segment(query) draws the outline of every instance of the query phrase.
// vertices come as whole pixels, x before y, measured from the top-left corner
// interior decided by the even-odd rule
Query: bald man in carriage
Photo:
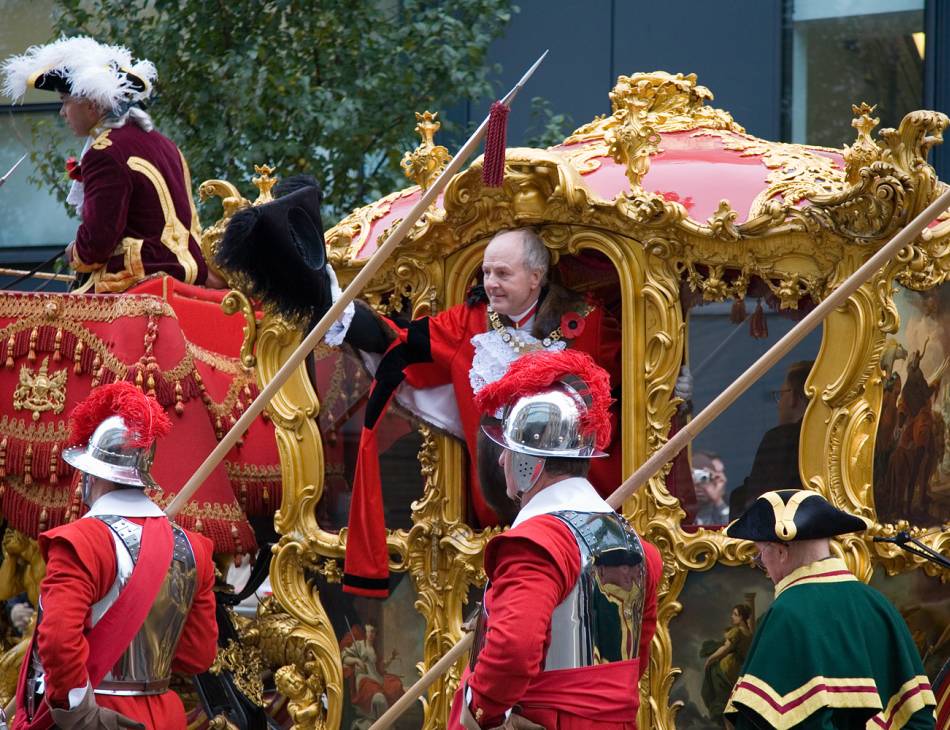
[[[105,293],[123,292],[152,273],[163,272],[188,284],[223,286],[219,278],[209,271],[199,245],[200,227],[192,196],[190,173],[184,156],[173,142],[158,132],[146,108],[158,72],[148,60],[134,60],[126,48],[99,43],[88,37],[63,38],[7,59],[2,66],[4,94],[18,101],[31,89],[58,93],[62,103],[60,114],[72,132],[84,142],[79,162],[72,158],[65,165],[72,182],[66,202],[75,208],[81,219],[75,238],[66,249],[69,264],[84,280],[78,290]]]

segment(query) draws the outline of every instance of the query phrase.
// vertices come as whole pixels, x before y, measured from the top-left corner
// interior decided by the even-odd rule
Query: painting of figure
[[[764,573],[754,568],[717,566],[710,571],[691,573],[678,599],[684,610],[669,623],[673,650],[673,665],[682,671],[671,691],[670,700],[683,703],[676,717],[677,730],[722,730],[725,726],[722,714],[749,648],[757,621],[771,605],[774,589]]]
[[[950,508],[950,449],[946,448],[947,424],[950,419],[950,379],[947,372],[950,356],[950,286],[945,285],[928,292],[919,292],[898,288],[894,298],[900,317],[900,327],[896,334],[887,338],[880,362],[884,389],[874,456],[874,499],[879,521],[889,523],[906,520],[913,525],[930,526],[937,524]]]

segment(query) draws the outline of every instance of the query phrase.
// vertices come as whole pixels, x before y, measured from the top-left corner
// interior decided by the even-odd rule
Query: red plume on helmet
[[[94,388],[86,398],[74,408],[70,416],[70,444],[85,445],[97,427],[106,419],[115,415],[121,416],[133,437],[128,446],[138,448],[149,447],[157,439],[167,434],[171,427],[171,421],[155,398],[144,393],[131,383],[124,381],[119,381]]]
[[[610,382],[608,373],[594,362],[588,354],[576,350],[540,351],[525,354],[514,362],[503,377],[481,389],[475,396],[476,404],[483,413],[489,414],[511,404],[519,398],[539,393],[561,380],[579,392],[589,406],[580,420],[584,435],[596,434],[596,446],[600,449],[606,448],[610,442],[611,428],[609,408],[613,400],[610,395]],[[586,392],[574,381],[575,377],[581,380],[586,387]]]

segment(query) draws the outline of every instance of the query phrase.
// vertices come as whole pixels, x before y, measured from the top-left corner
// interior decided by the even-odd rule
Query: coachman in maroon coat
[[[200,227],[192,197],[190,174],[186,160],[174,143],[156,131],[144,105],[151,94],[157,71],[146,59],[134,62],[127,48],[105,45],[81,36],[31,48],[24,54],[10,58],[3,65],[4,93],[17,99],[31,89],[59,92],[62,102],[61,115],[76,135],[85,140],[80,162],[69,161],[66,168],[73,181],[67,200],[81,216],[81,225],[68,249],[69,263],[78,272],[88,275],[79,291],[122,292],[152,273],[164,272],[187,283],[218,285],[217,277],[210,275],[198,243]]]

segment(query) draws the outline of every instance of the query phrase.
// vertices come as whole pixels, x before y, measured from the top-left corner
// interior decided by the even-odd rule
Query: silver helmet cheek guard
[[[513,484],[519,494],[525,493],[535,485],[542,474],[546,460],[545,458],[526,454],[509,449],[510,456],[507,461],[506,480],[509,484]]]

